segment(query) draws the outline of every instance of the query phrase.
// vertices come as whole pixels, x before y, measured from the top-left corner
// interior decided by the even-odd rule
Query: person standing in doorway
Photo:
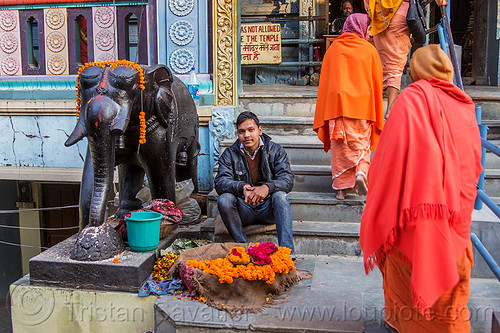
[[[341,3],[341,12],[339,16],[333,22],[331,26],[331,30],[332,34],[341,34],[342,32],[343,26],[347,17],[353,13],[353,8],[352,1],[348,0],[343,0]]]

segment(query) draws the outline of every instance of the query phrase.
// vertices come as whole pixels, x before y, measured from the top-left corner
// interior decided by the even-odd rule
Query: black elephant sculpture
[[[80,194],[80,231],[70,258],[77,260],[87,261],[108,259],[125,249],[121,238],[107,221],[107,203],[113,184],[113,168],[118,165],[120,204],[120,208],[116,214],[121,216],[130,211],[140,208],[141,203],[135,196],[142,187],[145,173],[147,175],[152,198],[165,198],[175,201],[175,182],[191,178],[197,191],[197,156],[200,148],[198,140],[198,117],[194,102],[186,86],[164,65],[142,66],[126,61],[86,64],[79,75],[77,100],[81,106],[77,125],[65,143],[68,147],[87,136],[88,146],[83,173]]]

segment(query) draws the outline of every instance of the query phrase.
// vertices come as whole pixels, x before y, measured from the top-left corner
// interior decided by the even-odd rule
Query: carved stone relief
[[[93,31],[94,39],[93,37],[94,49],[94,58],[97,61],[109,61],[118,59],[117,44],[116,38],[117,34],[116,25],[116,15],[115,8],[103,6],[104,7],[93,7],[92,10]]]
[[[10,54],[16,51],[18,47],[19,43],[19,42],[16,36],[12,33],[8,33],[3,35],[0,39],[0,47],[3,52]]]
[[[5,10],[0,12],[0,75],[22,75],[21,62],[20,33],[20,28],[18,14],[18,10]]]
[[[175,72],[180,74],[184,74],[188,73],[195,64],[195,60],[194,55],[190,50],[183,48],[179,48],[174,51],[170,56],[169,61],[170,66]]]
[[[109,28],[113,25],[114,21],[114,12],[108,7],[101,7],[95,10],[95,21],[96,23],[99,27],[104,29]]]
[[[188,21],[183,19],[175,21],[170,27],[169,30],[169,36],[173,43],[177,45],[182,46],[189,44],[193,40],[195,31],[194,30],[194,26]]]
[[[15,75],[19,70],[19,64],[18,60],[17,60],[11,56],[6,56],[8,57],[4,57],[1,63],[1,68],[3,73],[7,75]]]
[[[49,9],[51,10],[46,10],[45,17],[45,23],[50,29],[57,30],[64,26],[65,20],[65,13],[59,9]]]
[[[45,56],[46,61],[45,65],[47,74],[56,75],[69,74],[68,63],[67,27],[67,12],[65,8],[57,8],[53,9],[44,9],[44,23],[45,27],[44,31],[45,35]]]
[[[66,60],[60,55],[57,54],[50,56],[47,61],[47,68],[50,73],[54,75],[59,75],[63,74],[67,67],[66,62]]]
[[[46,40],[47,46],[49,50],[55,53],[59,52],[63,50],[66,44],[66,40],[64,36],[64,35],[59,32],[55,31],[49,33]]]
[[[235,107],[214,107],[212,115],[212,119],[209,123],[210,141],[210,153],[213,158],[211,162],[211,168],[215,167],[218,162],[220,156],[219,145],[220,141],[233,138],[235,137],[235,133],[234,118]]]
[[[0,14],[0,28],[5,31],[10,31],[17,27],[17,11],[16,13],[12,11],[1,11]]]
[[[168,2],[169,8],[171,12],[178,16],[185,16],[191,13],[194,8],[194,0],[169,0]]]

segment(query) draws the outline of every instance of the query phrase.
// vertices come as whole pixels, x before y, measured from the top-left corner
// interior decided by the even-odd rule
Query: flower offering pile
[[[152,277],[155,282],[159,282],[168,279],[173,278],[170,276],[168,276],[168,272],[173,265],[177,259],[179,255],[174,253],[168,252],[167,254],[157,259],[153,268],[153,273]]]
[[[290,271],[295,271],[294,263],[290,256],[291,249],[283,247],[277,247],[272,243],[267,243],[258,243],[254,246],[250,246],[247,252],[244,247],[239,246],[232,248],[228,253],[225,258],[219,258],[212,260],[191,260],[187,261],[187,265],[218,277],[220,283],[233,283],[234,279],[241,277],[246,280],[251,281],[260,280],[264,281],[268,284],[272,284],[275,279],[276,273],[281,273],[286,274]]]
[[[157,259],[154,265],[152,274],[148,278],[141,287],[138,294],[141,297],[152,295],[160,296],[177,293],[182,289],[182,281],[169,275],[169,271],[175,263],[179,256],[177,253],[167,252],[166,254]]]
[[[191,297],[203,297],[208,305],[231,313],[242,312],[258,312],[267,304],[272,304],[274,298],[286,291],[298,281],[294,263],[290,256],[291,250],[285,247],[278,247],[272,243],[263,242],[255,244],[227,243],[215,243],[185,251],[180,256],[168,274],[172,276],[180,276],[183,284],[188,290]]]

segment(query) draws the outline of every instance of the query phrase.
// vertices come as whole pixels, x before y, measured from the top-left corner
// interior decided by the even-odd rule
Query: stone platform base
[[[76,234],[34,257],[29,261],[30,277],[30,284],[34,285],[97,290],[118,291],[132,292],[137,293],[140,287],[151,273],[156,257],[155,251],[142,253],[132,252],[127,249],[113,258],[99,261],[90,262],[78,261],[70,259],[70,254],[76,239]],[[158,249],[165,248],[168,238],[160,241]],[[114,262],[115,257],[119,262]]]
[[[157,298],[153,296],[147,297],[138,297],[136,293],[130,293],[111,291],[97,291],[70,289],[58,287],[36,286],[30,285],[28,276],[13,283],[10,288],[12,323],[12,332],[17,333],[42,333],[65,332],[126,333],[146,332],[154,329],[154,304]]]

